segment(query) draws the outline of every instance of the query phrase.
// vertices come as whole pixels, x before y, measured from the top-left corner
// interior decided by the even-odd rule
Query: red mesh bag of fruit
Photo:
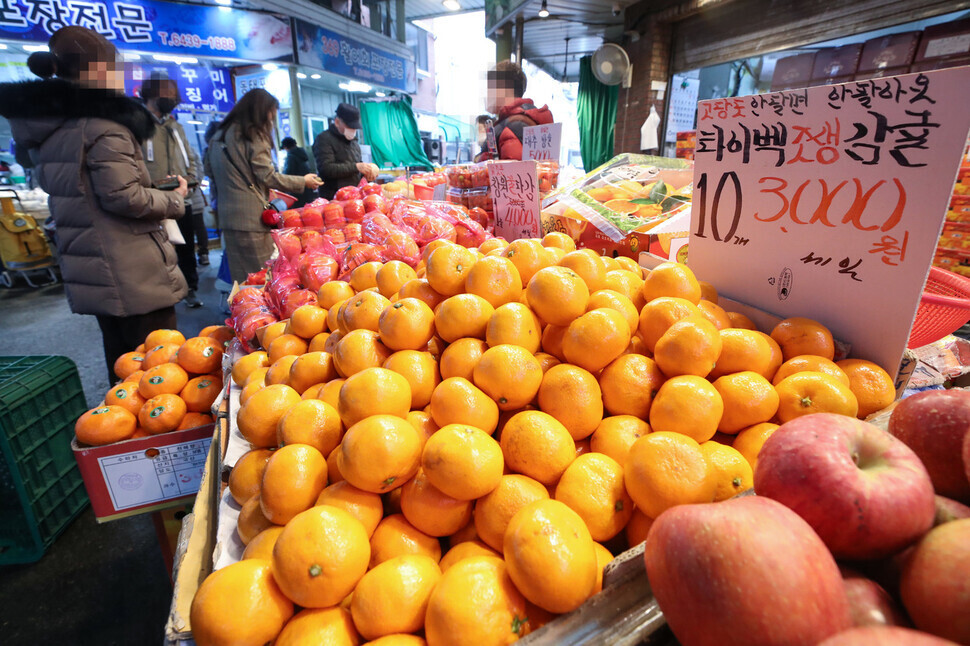
[[[339,265],[335,259],[327,254],[307,252],[301,256],[297,264],[297,268],[301,283],[304,288],[311,290],[315,293],[325,283],[336,279],[339,273]]]
[[[359,266],[369,262],[382,260],[382,249],[376,245],[364,243],[353,243],[347,247],[341,267],[341,271],[340,280],[347,280],[351,272]]]

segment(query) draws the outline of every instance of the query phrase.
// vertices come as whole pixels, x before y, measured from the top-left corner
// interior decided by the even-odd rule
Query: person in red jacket
[[[527,82],[526,76],[519,65],[507,60],[499,62],[487,75],[488,83],[488,110],[497,115],[498,119],[494,126],[496,144],[498,151],[497,158],[505,160],[522,160],[522,136],[524,127],[553,123],[553,116],[547,105],[538,108],[531,99],[524,98]],[[477,157],[476,161],[496,158],[486,149]]]

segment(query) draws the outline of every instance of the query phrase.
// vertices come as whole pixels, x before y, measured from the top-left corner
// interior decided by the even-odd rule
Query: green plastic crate
[[[0,517],[0,565],[36,562],[57,537],[88,503],[88,498],[71,449],[75,421],[87,408],[76,365],[65,356],[23,356],[19,357],[0,357]]]

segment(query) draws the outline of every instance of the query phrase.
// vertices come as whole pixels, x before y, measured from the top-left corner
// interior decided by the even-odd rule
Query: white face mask
[[[356,129],[348,129],[343,130],[343,134],[347,140],[351,141],[355,139],[357,134]]]

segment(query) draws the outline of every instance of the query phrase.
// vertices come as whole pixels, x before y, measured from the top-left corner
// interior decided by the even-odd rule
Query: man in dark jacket
[[[312,172],[309,161],[309,157],[306,150],[298,146],[296,140],[291,137],[285,137],[281,142],[281,147],[286,153],[285,159],[282,172],[286,175],[296,175],[303,176]],[[299,208],[314,200],[317,196],[317,192],[306,188],[303,193],[299,195],[297,200],[294,204],[294,208]]]
[[[335,117],[331,123],[330,128],[317,136],[312,146],[318,174],[325,181],[319,190],[321,196],[329,200],[333,199],[336,192],[340,187],[357,185],[364,176],[371,182],[377,177],[378,169],[376,165],[362,162],[360,146],[356,140],[357,132],[361,127],[359,110],[351,105],[342,102],[337,108]]]

